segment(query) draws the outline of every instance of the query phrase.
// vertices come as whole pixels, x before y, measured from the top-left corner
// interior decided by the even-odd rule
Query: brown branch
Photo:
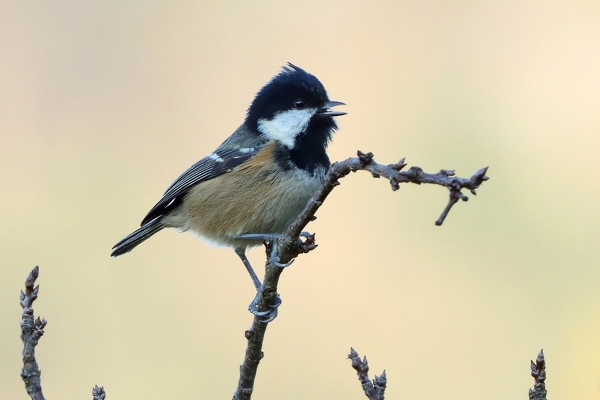
[[[283,269],[273,262],[288,263],[300,254],[309,252],[317,247],[312,234],[303,241],[298,238],[308,223],[316,218],[315,214],[329,194],[339,184],[339,180],[352,172],[363,170],[370,172],[375,178],[384,177],[388,179],[394,191],[400,189],[400,183],[433,184],[444,186],[450,190],[450,199],[440,218],[436,221],[436,225],[441,225],[453,205],[460,199],[467,201],[466,196],[461,193],[461,189],[468,189],[474,196],[478,187],[485,181],[489,179],[486,175],[487,167],[480,169],[470,178],[462,178],[454,177],[454,171],[442,170],[435,174],[429,174],[414,166],[407,171],[402,171],[405,166],[404,159],[395,164],[385,165],[374,162],[372,153],[363,153],[358,150],[356,157],[335,163],[330,167],[322,187],[311,198],[302,212],[284,233],[275,242],[274,260],[271,256],[270,246],[267,246],[267,260],[262,288],[257,295],[257,310],[264,311],[276,308],[280,302],[277,291],[278,280]],[[250,400],[259,362],[263,358],[262,345],[268,322],[255,315],[251,328],[244,333],[248,342],[244,360],[240,368],[240,376],[237,389],[234,395],[233,400]]]
[[[450,191],[450,198],[446,207],[436,222],[438,226],[442,224],[452,206],[461,198],[464,202],[469,198],[461,193],[461,189],[466,189],[476,196],[476,189],[485,181],[490,178],[485,175],[488,167],[481,168],[469,178],[454,177],[454,170],[442,170],[435,174],[426,173],[419,167],[412,167],[407,171],[402,171],[406,165],[403,159],[395,164],[383,165],[374,161],[372,153],[364,153],[357,151],[358,157],[334,163],[329,170],[323,186],[311,199],[303,211],[282,237],[284,244],[283,248],[289,248],[294,246],[300,233],[314,217],[315,213],[332,190],[339,185],[339,180],[352,172],[363,170],[370,172],[376,178],[384,177],[389,180],[392,190],[396,192],[400,187],[400,183],[433,184],[444,186]],[[290,251],[290,258],[282,257],[282,261],[286,262],[297,255]]]
[[[258,316],[254,316],[253,323],[249,330],[245,331],[245,337],[248,342],[243,363],[240,367],[240,375],[236,392],[234,393],[233,400],[250,400],[252,393],[259,362],[264,356],[262,349],[265,333],[269,322]],[[283,269],[274,265],[270,257],[272,248],[271,244],[266,245],[267,259],[265,270],[265,274],[261,290],[257,295],[258,299],[257,307],[259,311],[264,311],[275,308],[279,305],[280,301],[278,297],[277,288],[278,282]],[[305,241],[306,252],[309,252],[310,243],[314,243],[314,235]]]
[[[303,211],[278,241],[280,252],[279,257],[282,262],[288,262],[302,252],[298,247],[298,237],[309,222],[315,219],[315,214],[329,194],[339,184],[339,180],[352,172],[362,170],[370,172],[376,178],[384,177],[389,180],[392,190],[396,192],[400,187],[400,183],[433,184],[444,186],[450,191],[450,198],[446,207],[436,222],[438,226],[442,224],[451,208],[460,199],[467,202],[468,198],[460,190],[466,189],[476,196],[476,189],[485,181],[489,179],[486,175],[488,167],[481,168],[469,178],[454,177],[454,170],[442,170],[435,174],[426,173],[419,167],[412,167],[407,171],[402,171],[406,165],[403,158],[396,164],[383,165],[374,161],[372,153],[363,153],[358,150],[357,157],[334,163],[329,170],[323,186],[312,197]]]
[[[358,378],[361,383],[365,395],[371,400],[384,400],[384,394],[387,382],[385,369],[380,377],[375,374],[375,378],[371,381],[368,376],[369,366],[366,356],[361,360],[357,352],[352,347],[347,358],[351,359],[352,366],[357,372]]]
[[[253,392],[254,382],[260,360],[264,357],[262,347],[266,330],[269,322],[258,316],[254,316],[253,323],[249,330],[245,331],[245,337],[248,342],[243,363],[240,367],[240,376],[238,382],[238,386],[232,400],[249,400]],[[278,296],[277,289],[279,278],[284,269],[273,264],[271,256],[272,245],[266,245],[267,261],[265,269],[265,274],[261,290],[257,295],[258,299],[257,307],[259,311],[265,311],[277,307],[281,301]],[[297,245],[296,251],[299,253],[306,253],[315,248],[314,235],[312,235],[303,242]]]
[[[21,291],[20,296],[20,303],[23,309],[21,327],[21,339],[24,343],[23,356],[23,362],[24,366],[21,373],[21,377],[25,383],[25,387],[32,400],[45,400],[42,390],[41,383],[41,372],[38,366],[35,356],[35,348],[39,340],[44,333],[44,328],[48,322],[45,319],[35,318],[32,306],[38,295],[39,291],[39,285],[34,287],[35,282],[39,275],[39,266],[31,270],[25,282],[25,292]],[[104,400],[106,395],[103,387],[94,386],[93,392],[93,400]]]
[[[24,345],[23,352],[23,368],[21,374],[22,379],[25,383],[25,387],[32,400],[45,400],[42,392],[40,375],[41,375],[35,356],[35,347],[44,332],[43,329],[47,322],[45,319],[35,318],[32,305],[38,296],[39,286],[34,287],[35,282],[39,274],[39,268],[37,265],[29,274],[25,282],[25,292],[21,291],[20,296],[20,303],[23,309],[21,325],[21,339]]]
[[[534,388],[529,390],[529,400],[546,400],[546,396],[547,392],[545,388],[545,384],[546,374],[545,367],[546,369],[544,354],[543,355],[543,348],[538,355],[536,361],[531,361],[531,376],[535,378]]]

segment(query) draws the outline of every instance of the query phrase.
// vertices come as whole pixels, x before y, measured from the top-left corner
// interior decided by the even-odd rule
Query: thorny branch
[[[32,306],[38,295],[40,285],[33,287],[39,275],[39,267],[37,266],[30,271],[25,283],[25,292],[21,291],[20,296],[20,303],[23,309],[21,327],[21,338],[24,344],[23,355],[23,362],[24,366],[21,373],[21,377],[25,383],[25,387],[32,400],[45,400],[42,390],[40,377],[41,373],[35,357],[35,348],[39,340],[44,333],[44,328],[47,323],[45,319],[35,318]],[[104,400],[106,396],[103,387],[95,386],[92,392],[93,396],[93,400]]]
[[[23,352],[23,368],[21,374],[22,379],[25,383],[25,387],[32,400],[45,400],[42,392],[40,376],[41,372],[36,361],[35,354],[35,347],[44,332],[43,330],[47,322],[45,319],[35,318],[32,306],[38,295],[39,286],[34,287],[35,282],[39,274],[39,268],[37,265],[29,274],[25,282],[25,292],[21,291],[20,296],[20,303],[23,309],[21,325],[21,339],[24,345]]]
[[[387,381],[385,369],[380,376],[375,375],[375,378],[371,381],[368,376],[369,366],[366,356],[361,360],[357,352],[352,347],[347,357],[352,361],[352,366],[357,372],[358,378],[362,385],[363,391],[369,400],[384,400],[384,394],[386,387]]]
[[[303,241],[299,239],[301,233],[309,222],[315,219],[315,214],[329,194],[339,184],[339,180],[352,172],[363,170],[370,172],[376,178],[384,177],[388,179],[394,192],[400,188],[400,183],[433,184],[444,186],[450,191],[448,203],[435,225],[441,225],[452,207],[461,198],[464,202],[468,199],[460,190],[466,189],[476,196],[476,189],[485,181],[489,179],[486,175],[487,167],[479,169],[471,178],[454,177],[454,170],[442,170],[435,174],[425,173],[420,167],[412,167],[407,171],[402,171],[406,165],[403,158],[397,164],[383,165],[374,161],[372,153],[363,153],[359,150],[356,157],[335,163],[330,167],[322,187],[311,198],[302,212],[276,242],[275,259],[282,263],[290,262],[301,253],[306,253],[317,247],[314,236],[310,236]],[[263,356],[262,346],[268,322],[255,315],[251,328],[244,333],[248,341],[244,360],[240,368],[240,376],[237,389],[233,396],[233,400],[247,400],[251,398],[258,365]],[[278,280],[283,269],[274,264],[267,245],[267,260],[262,288],[258,295],[258,311],[265,311],[277,307],[280,302],[277,291]]]
[[[547,392],[545,388],[545,384],[546,374],[545,367],[546,369],[544,354],[543,355],[543,348],[538,355],[536,361],[531,361],[531,376],[535,378],[534,388],[529,390],[529,400],[546,400],[546,396]]]

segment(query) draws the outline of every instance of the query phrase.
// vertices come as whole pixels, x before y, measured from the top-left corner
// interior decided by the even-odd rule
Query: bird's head
[[[257,131],[266,138],[272,140],[277,140],[290,149],[294,148],[298,141],[320,144],[325,147],[330,139],[333,132],[337,127],[333,117],[346,114],[345,112],[333,111],[329,108],[345,103],[330,100],[323,85],[315,76],[292,64],[288,63],[279,74],[275,76],[258,92],[247,113],[245,124]]]

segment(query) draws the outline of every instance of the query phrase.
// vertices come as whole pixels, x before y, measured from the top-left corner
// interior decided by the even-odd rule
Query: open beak
[[[333,117],[334,116],[339,116],[347,114],[346,112],[338,111],[331,111],[330,108],[333,107],[340,105],[345,105],[345,103],[337,101],[327,101],[324,105],[324,107],[320,109],[317,113],[318,115],[323,116]]]

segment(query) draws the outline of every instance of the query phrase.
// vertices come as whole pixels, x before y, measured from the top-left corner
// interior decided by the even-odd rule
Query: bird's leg
[[[266,311],[259,311],[258,306],[259,297],[262,291],[262,285],[245,254],[245,248],[235,248],[235,252],[239,256],[251,277],[258,293],[248,307],[249,311],[258,317],[262,318],[261,321],[266,323],[275,319],[278,313],[278,308],[282,302],[278,294],[276,297],[273,304],[268,306],[270,308]],[[242,234],[235,239],[248,240],[261,240],[272,244],[271,254],[268,262],[275,267],[284,268],[292,264],[294,259],[287,263],[280,263],[280,259],[277,255],[277,242],[282,234],[273,233],[269,234]],[[309,232],[303,232],[299,235],[306,238],[311,236]],[[303,241],[298,238],[299,244]]]
[[[235,237],[235,239],[249,240],[253,240],[272,241],[276,240],[282,235],[279,233],[270,233],[266,234],[243,234]],[[299,236],[307,238],[308,237],[312,235],[308,232],[304,231],[302,232],[301,232]]]
[[[248,259],[245,254],[245,249],[243,248],[235,248],[234,250],[237,255],[239,256],[247,270],[254,284],[257,291],[261,291],[262,285],[258,277],[254,271]]]
[[[294,262],[294,259],[287,263],[280,263],[280,259],[276,256],[277,250],[277,241],[281,235],[277,233],[271,233],[267,234],[244,234],[237,237],[235,239],[256,240],[260,240],[267,241],[272,243],[272,249],[270,257],[270,263],[279,268],[284,268],[290,265]],[[310,232],[301,232],[299,236],[307,238],[310,236]],[[300,243],[302,241],[299,239]]]
[[[236,239],[249,240],[258,240],[271,242],[276,240],[282,235],[275,233],[271,233],[267,234],[243,234],[236,237],[234,238]]]
[[[295,260],[296,259],[292,259],[287,263],[282,263],[280,262],[280,258],[276,255],[277,253],[277,248],[278,246],[277,241],[273,241],[272,244],[272,248],[270,258],[270,263],[275,266],[279,268],[284,268],[290,266]]]
[[[277,296],[273,305],[271,305],[267,311],[258,311],[258,301],[262,288],[262,284],[253,269],[247,257],[246,257],[244,248],[235,248],[234,250],[238,256],[239,256],[247,270],[255,286],[257,293],[255,297],[248,307],[249,311],[258,317],[264,317],[263,322],[267,323],[275,319],[278,313],[277,309],[281,303],[281,299]]]

